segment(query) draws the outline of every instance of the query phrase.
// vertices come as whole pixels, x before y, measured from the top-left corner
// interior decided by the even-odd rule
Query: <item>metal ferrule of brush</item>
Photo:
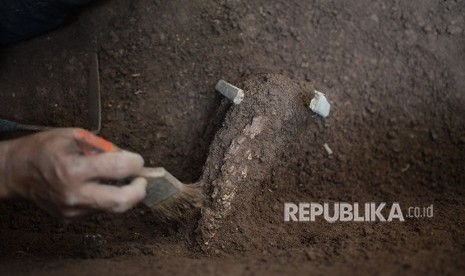
[[[147,179],[147,193],[146,197],[143,201],[144,204],[149,207],[152,208],[175,195],[180,193],[183,185],[182,183],[163,168],[144,168],[138,175]]]

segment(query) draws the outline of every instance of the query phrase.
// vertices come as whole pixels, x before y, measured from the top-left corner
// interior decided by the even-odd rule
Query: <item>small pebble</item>
[[[332,155],[333,153],[332,149],[331,149],[327,143],[326,143],[323,145],[325,150],[328,154],[328,155]]]

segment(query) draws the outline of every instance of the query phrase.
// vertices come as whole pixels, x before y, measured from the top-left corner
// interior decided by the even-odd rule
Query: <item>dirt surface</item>
[[[345,274],[356,271],[361,274],[463,274],[465,270],[464,192],[465,160],[465,1],[264,1],[216,1],[114,0],[99,2],[82,12],[72,25],[36,39],[2,49],[0,53],[0,117],[24,122],[58,126],[87,126],[86,94],[91,52],[99,53],[103,103],[103,127],[101,135],[130,150],[141,152],[149,166],[162,166],[184,182],[204,181],[208,199],[207,206],[195,217],[183,222],[162,223],[142,205],[120,216],[102,214],[75,222],[64,222],[51,217],[27,202],[12,201],[0,203],[0,273],[52,275],[149,274],[229,275],[246,274]],[[434,218],[407,218],[405,222],[328,222],[287,223],[283,221],[284,202],[399,202],[402,207],[434,205]],[[213,90],[220,78],[245,88],[246,98],[241,105],[233,106]],[[325,92],[332,105],[330,116],[323,120],[306,108],[315,89]],[[322,148],[326,142],[332,150],[331,156]]]

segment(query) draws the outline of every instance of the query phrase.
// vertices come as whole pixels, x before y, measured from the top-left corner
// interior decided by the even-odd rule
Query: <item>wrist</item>
[[[8,198],[11,197],[11,192],[9,187],[9,183],[8,176],[9,171],[7,167],[8,165],[8,161],[10,153],[11,143],[13,142],[0,142],[0,199]]]

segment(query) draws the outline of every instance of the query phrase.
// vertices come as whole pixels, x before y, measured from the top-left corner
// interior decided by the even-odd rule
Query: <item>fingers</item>
[[[76,196],[70,198],[69,205],[73,205],[106,211],[121,213],[126,211],[145,198],[147,182],[145,178],[137,177],[129,184],[121,187],[92,183],[86,184],[80,187]]]
[[[137,173],[142,169],[144,162],[143,158],[138,154],[133,153],[126,151],[120,151],[113,153],[104,153],[93,156],[80,156],[78,160],[79,164],[75,166],[75,169],[80,171],[75,173],[75,175],[81,175],[88,179],[114,179],[116,180],[128,177]]]
[[[145,178],[137,178],[129,185],[122,187],[98,184],[99,179],[123,179],[133,175],[137,175],[143,166],[143,158],[138,154],[122,151],[103,153],[90,156],[85,156],[80,145],[76,141],[76,131],[86,134],[83,130],[75,129],[57,129],[40,133],[29,137],[16,140],[5,154],[5,160],[9,160],[7,171],[9,175],[4,177],[4,182],[11,186],[14,194],[31,200],[44,209],[57,216],[70,218],[83,216],[96,211],[124,212],[140,201],[145,197],[147,184]]]

